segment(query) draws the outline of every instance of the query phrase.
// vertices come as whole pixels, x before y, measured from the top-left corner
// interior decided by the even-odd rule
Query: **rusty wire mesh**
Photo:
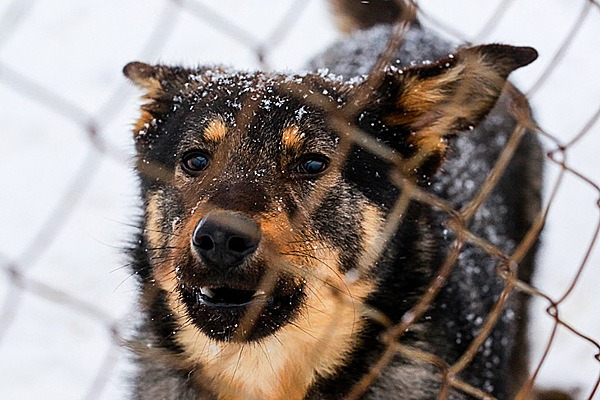
[[[554,166],[546,183],[547,194],[543,210],[528,234],[511,255],[467,231],[467,221],[490,193],[497,178],[503,171],[502,157],[487,182],[470,204],[460,210],[399,178],[404,191],[395,208],[397,217],[411,200],[426,202],[446,213],[457,234],[456,243],[427,293],[402,323],[388,326],[385,352],[380,360],[354,389],[349,397],[358,398],[394,354],[401,354],[437,365],[443,378],[442,397],[452,388],[480,398],[490,398],[487,394],[459,380],[456,376],[470,361],[499,317],[507,297],[512,291],[524,291],[541,300],[533,318],[539,318],[543,310],[551,323],[549,334],[535,340],[537,346],[531,378],[519,394],[524,398],[552,354],[561,359],[561,345],[555,345],[560,328],[576,340],[590,345],[582,356],[599,362],[598,332],[581,329],[561,312],[583,286],[587,292],[594,290],[593,277],[599,277],[593,254],[600,228],[598,169],[580,169],[576,157],[583,142],[594,148],[590,138],[600,135],[600,93],[595,91],[595,103],[577,103],[575,114],[586,116],[565,127],[537,126],[523,107],[516,107],[517,128],[503,152],[504,160],[511,157],[524,128],[534,129],[543,139],[547,147],[547,162]],[[0,10],[0,81],[3,91],[27,100],[33,109],[24,113],[32,118],[65,120],[84,140],[66,181],[56,186],[53,204],[41,206],[36,214],[42,219],[31,226],[21,226],[12,219],[2,227],[7,238],[20,228],[22,244],[0,249],[0,267],[3,271],[0,310],[0,353],[13,344],[26,347],[17,337],[29,338],[29,332],[40,330],[43,334],[33,337],[41,340],[48,325],[65,323],[64,329],[69,329],[69,321],[40,319],[40,324],[19,322],[19,318],[37,319],[25,303],[39,300],[57,307],[78,318],[85,318],[105,333],[104,348],[94,357],[93,374],[84,379],[84,390],[72,395],[78,398],[94,399],[107,397],[106,388],[122,370],[118,367],[121,356],[117,344],[130,317],[126,307],[118,305],[118,311],[40,271],[40,263],[54,273],[60,266],[61,255],[78,259],[83,270],[88,262],[83,245],[69,238],[69,244],[53,250],[70,220],[90,217],[77,213],[101,173],[102,163],[112,163],[122,170],[129,168],[131,155],[126,143],[125,127],[114,125],[120,110],[125,109],[135,96],[123,81],[111,87],[102,100],[90,105],[70,93],[77,88],[52,84],[52,66],[68,65],[65,60],[49,59],[44,74],[32,75],[11,60],[4,50],[17,38],[32,28],[26,20],[42,6],[35,0],[13,0]],[[421,316],[451,271],[461,247],[466,243],[479,247],[499,259],[498,273],[505,281],[505,289],[468,351],[452,366],[437,357],[400,344],[397,340],[413,322]],[[289,36],[310,30],[312,20],[300,17],[316,2],[297,0],[285,4],[267,35],[257,36],[249,25],[227,14],[233,9],[194,0],[155,1],[156,18],[144,33],[143,44],[134,57],[145,60],[158,59],[168,48],[171,38],[181,36],[180,26],[208,26],[220,35],[219,40],[247,49],[256,66],[265,69],[282,66],[275,55]],[[551,225],[557,204],[569,178],[573,183],[568,189],[587,193],[583,217],[593,221],[592,229],[578,235],[586,244],[574,251],[565,247],[572,267],[554,291],[539,289],[516,279],[514,268],[538,235],[544,224]],[[551,45],[552,55],[523,90],[536,107],[537,95],[565,97],[560,81],[551,79],[559,74],[569,74],[569,70],[561,67],[577,48],[581,63],[587,52],[597,51],[581,38],[581,31],[589,24],[600,24],[600,4],[594,0],[581,0],[562,7],[567,10],[562,24],[568,29]],[[420,18],[434,29],[467,43],[486,43],[501,25],[510,25],[511,12],[525,5],[509,0],[481,8],[486,20],[474,30],[456,17],[441,18],[435,11],[436,3],[423,1],[419,10]],[[11,353],[10,366],[2,360],[3,376],[9,378],[11,369],[40,372],[31,366],[39,363],[38,353],[17,349],[18,357]],[[36,189],[44,174],[17,178],[28,190],[28,196],[38,199],[29,203],[36,206],[47,196]],[[596,394],[600,378],[588,379],[578,393],[578,397],[593,399]],[[54,173],[39,158],[28,159],[26,142],[20,149],[25,163],[40,164],[43,173]],[[369,138],[360,132],[348,131],[346,135],[350,143],[359,139],[369,147]],[[40,140],[38,135],[53,135],[51,122],[47,131],[35,132],[19,140]],[[11,107],[25,107],[11,97],[3,105],[4,112],[11,113]],[[530,23],[544,28],[544,12],[539,10]],[[597,81],[597,69],[589,68],[583,78]],[[385,159],[391,155],[376,144],[370,147]],[[583,313],[596,321],[598,310],[592,306]],[[21,374],[14,378],[21,383],[38,378]],[[392,227],[401,222],[400,218],[391,218],[386,225]],[[135,14],[135,9],[121,10],[113,3],[114,11]],[[123,261],[101,271],[119,270]],[[331,120],[344,119],[343,113],[332,113]],[[85,284],[88,289],[99,276],[93,275]],[[86,46],[95,46],[94,38],[84,38]],[[558,235],[571,236],[574,230],[563,229]],[[119,74],[120,65],[112,65],[111,74]],[[124,140],[111,139],[115,129]],[[577,102],[579,97],[573,94],[568,101]],[[398,29],[396,39],[401,41],[402,29]],[[68,342],[63,345],[78,348],[76,343]],[[193,27],[183,35],[195,35]],[[2,398],[17,398],[12,392]],[[519,105],[520,96],[514,93],[515,101]],[[42,28],[32,35],[44,35]],[[32,309],[43,313],[44,307]],[[131,288],[125,295],[133,297]],[[41,372],[52,376],[52,370]],[[41,370],[53,369],[51,364]],[[582,89],[571,87],[575,93]]]

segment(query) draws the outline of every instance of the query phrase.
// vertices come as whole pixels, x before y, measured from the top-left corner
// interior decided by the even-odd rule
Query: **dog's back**
[[[160,200],[169,191],[165,188],[153,189],[151,180],[142,178],[146,201],[147,220],[134,251],[134,269],[142,276],[144,318],[135,341],[139,370],[135,382],[135,399],[142,400],[255,398],[242,393],[231,395],[230,382],[218,383],[218,378],[207,379],[202,370],[206,365],[187,352],[184,325],[193,325],[188,315],[181,326],[173,316],[175,312],[167,290],[154,282],[161,279],[152,269],[161,260],[171,256],[149,257],[148,252],[153,240],[170,244],[176,234],[166,238],[165,230],[175,229],[180,218],[173,200]],[[412,325],[401,340],[411,348],[432,355],[451,366],[462,356],[484,326],[506,283],[499,275],[500,259],[466,240],[446,283],[423,318]],[[370,292],[357,299],[382,312],[395,324],[407,319],[407,312],[424,293],[429,283],[452,250],[453,242],[464,233],[453,225],[447,213],[423,204],[409,207],[401,230],[391,243],[403,249],[378,264],[371,280]],[[505,146],[511,139],[517,124],[509,112],[511,98],[503,94],[486,119],[471,131],[449,139],[444,136],[444,156],[435,159],[433,167],[426,162],[413,168],[428,175],[418,186],[445,200],[458,210],[470,203],[487,180]],[[542,156],[539,144],[533,134],[525,133],[506,169],[491,193],[469,219],[466,229],[510,256],[527,232],[540,208]],[[524,295],[512,293],[492,331],[458,379],[497,398],[507,398],[515,393],[527,375],[527,347],[525,338],[527,306]],[[392,32],[391,23],[399,18],[412,19],[412,15],[394,1],[339,0],[334,2],[343,29],[352,33],[310,63],[312,69],[325,68],[346,78],[367,74],[383,50]],[[289,398],[322,399],[342,398],[375,366],[385,350],[378,337],[385,329],[365,318],[350,348],[342,348],[334,366],[327,366],[307,379],[307,385]],[[363,399],[433,399],[438,395],[441,379],[440,366],[418,357],[397,356],[392,358],[366,390]],[[408,30],[393,61],[396,69],[446,57],[455,51],[455,46],[414,24]],[[175,68],[165,73],[158,67],[131,65],[125,72],[131,79],[147,89],[153,102],[146,111],[154,116],[167,111],[157,110],[159,103],[168,100],[154,98],[170,81],[185,80],[189,71]],[[519,278],[528,281],[533,272],[534,244],[519,265]],[[146,119],[140,130],[148,141],[157,135],[152,126],[157,120]],[[356,229],[359,236],[367,231],[365,219],[355,221],[358,226],[345,222],[341,229]],[[155,213],[166,221],[169,212],[176,216],[170,224],[151,221]],[[513,69],[532,61],[531,54],[524,51],[523,60]],[[160,150],[141,149],[141,159]],[[379,195],[359,188],[370,201]],[[336,217],[325,215],[323,223],[336,224]],[[216,342],[207,340],[206,348],[229,338],[218,337]],[[463,392],[452,391],[452,398],[468,397]],[[257,374],[269,369],[256,365]],[[355,185],[368,185],[361,177]],[[240,351],[237,361],[249,354]],[[158,204],[170,210],[157,210]],[[402,149],[412,155],[413,148]],[[158,232],[165,237],[154,239]],[[406,115],[395,116],[404,121]]]

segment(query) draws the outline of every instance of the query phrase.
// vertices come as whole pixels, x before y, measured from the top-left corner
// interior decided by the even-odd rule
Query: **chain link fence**
[[[322,1],[310,0],[255,2],[214,2],[191,0],[116,1],[90,2],[38,0],[16,0],[0,5],[0,93],[4,118],[0,165],[3,239],[0,248],[0,352],[1,398],[119,399],[126,387],[127,359],[118,345],[131,320],[135,291],[122,251],[138,215],[135,182],[130,173],[132,151],[130,129],[138,96],[120,75],[120,67],[132,59],[182,62],[190,65],[216,62],[265,69],[296,68],[336,36]],[[419,1],[419,17],[426,26],[462,43],[481,43],[497,41],[538,47],[541,60],[515,75],[518,84],[532,103],[540,128],[522,108],[517,107],[518,127],[502,154],[510,158],[523,128],[535,129],[546,144],[548,168],[544,208],[531,230],[511,255],[467,231],[467,221],[490,193],[503,168],[500,162],[472,202],[461,210],[405,182],[397,183],[405,189],[395,209],[400,211],[412,200],[427,202],[446,213],[457,230],[456,249],[468,242],[497,257],[506,287],[478,335],[458,362],[450,366],[438,357],[397,344],[397,339],[424,311],[452,269],[458,253],[451,252],[430,289],[413,310],[411,318],[387,328],[387,349],[381,359],[354,389],[349,398],[358,398],[394,354],[400,353],[438,366],[444,382],[442,394],[453,388],[483,399],[490,396],[455,378],[485,341],[511,291],[523,291],[535,297],[532,334],[534,356],[530,384],[521,389],[524,397],[534,382],[563,389],[580,398],[595,398],[599,382],[600,320],[595,286],[600,275],[596,242],[600,228],[599,218],[600,88],[596,74],[600,69],[600,56],[595,54],[600,30],[600,5],[596,0],[550,1],[543,6],[534,1],[448,2]],[[530,247],[544,224],[546,232],[536,280],[532,286],[516,279],[513,267]],[[361,134],[349,131],[350,144]],[[402,223],[397,217],[387,225]]]

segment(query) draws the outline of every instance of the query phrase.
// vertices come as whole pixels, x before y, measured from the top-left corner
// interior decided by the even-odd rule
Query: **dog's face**
[[[180,71],[186,82],[177,82],[177,100],[169,98],[164,105],[170,115],[166,120],[147,120],[148,130],[138,134],[141,170],[146,164],[166,172],[167,177],[156,182],[148,178],[147,235],[151,248],[162,249],[155,252],[156,277],[173,294],[185,314],[204,335],[219,341],[248,341],[260,339],[274,333],[297,317],[311,292],[319,293],[326,284],[334,290],[344,290],[344,272],[356,267],[359,261],[349,256],[343,263],[341,253],[359,254],[363,244],[354,229],[361,226],[363,219],[378,215],[363,215],[368,204],[362,195],[350,186],[332,164],[339,138],[324,116],[323,110],[311,106],[290,94],[290,83],[327,93],[327,101],[337,105],[343,101],[348,88],[319,76],[298,77],[285,83],[285,77],[211,70],[199,72]],[[345,209],[345,213],[335,213],[335,209]]]
[[[176,339],[194,357],[208,360],[210,345],[279,342],[285,348],[291,341],[302,352],[312,345],[317,352],[312,370],[330,371],[349,349],[361,326],[362,302],[378,288],[377,266],[381,253],[379,247],[387,216],[401,192],[390,180],[394,161],[377,156],[372,146],[387,146],[406,161],[401,171],[404,179],[424,185],[443,161],[447,135],[478,123],[494,104],[510,71],[534,60],[535,50],[494,45],[466,49],[441,62],[403,70],[391,68],[375,79],[356,84],[323,74],[296,76],[260,73],[241,73],[220,68],[186,69],[130,62],[123,71],[133,82],[145,89],[147,102],[135,127],[138,163],[146,209],[144,232],[150,263],[145,280],[164,294],[168,313],[173,316]],[[350,140],[349,132],[357,128],[377,139],[370,143]],[[384,257],[397,258],[400,250],[386,249]]]

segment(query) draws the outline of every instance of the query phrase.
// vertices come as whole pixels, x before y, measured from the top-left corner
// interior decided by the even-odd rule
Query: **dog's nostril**
[[[212,250],[214,247],[214,243],[211,237],[207,235],[202,235],[199,239],[197,245],[200,249],[207,251]]]
[[[248,250],[252,247],[248,245],[247,241],[240,237],[233,237],[229,239],[228,244],[228,249],[233,252],[242,253]]]

